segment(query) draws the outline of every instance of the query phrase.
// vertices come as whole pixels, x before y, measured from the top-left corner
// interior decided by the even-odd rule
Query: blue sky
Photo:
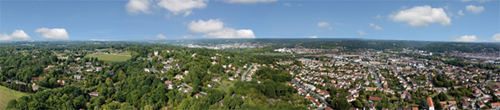
[[[0,40],[90,40],[143,40],[197,38],[329,38],[354,38],[377,39],[404,40],[487,42],[500,41],[500,4],[498,0],[464,1],[454,1],[450,0],[444,1],[400,1],[396,0],[386,1],[352,1],[314,0],[310,1],[300,0],[220,0],[213,1],[203,0],[123,0],[65,1],[56,0],[24,1],[5,1],[0,1],[0,31],[4,34],[0,34]],[[461,9],[463,15],[458,14]]]

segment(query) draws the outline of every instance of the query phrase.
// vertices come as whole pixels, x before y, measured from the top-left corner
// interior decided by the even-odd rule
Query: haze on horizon
[[[0,41],[34,41],[57,40],[148,40],[232,38],[341,38],[399,40],[444,41],[471,42],[500,42],[499,0],[493,0],[422,1],[342,1],[334,0],[314,1],[292,0],[156,0],[80,1],[63,1],[45,0],[37,1],[30,0],[26,1],[0,1]]]

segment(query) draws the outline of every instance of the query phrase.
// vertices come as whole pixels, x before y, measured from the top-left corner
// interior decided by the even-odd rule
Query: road
[[[296,79],[292,79],[292,82],[296,84],[295,85],[299,86],[301,88],[307,92],[307,93],[311,94],[318,99],[322,100],[323,104],[329,107],[331,107],[322,97],[316,94],[315,93],[308,90],[303,87],[298,83],[294,80]]]
[[[247,69],[246,73],[245,71],[241,77],[241,81],[244,81],[246,77],[246,75],[248,72],[254,65],[253,64]]]
[[[375,77],[377,81],[377,87],[379,88],[383,87],[381,85],[381,81],[378,75],[380,74],[378,73],[376,73],[375,66],[371,65],[372,67],[372,71],[373,69],[372,74],[374,74]]]
[[[409,84],[407,80],[406,79],[399,70],[397,70],[398,69],[394,66],[390,65],[391,66],[395,68],[396,68],[396,70],[398,74],[403,80],[405,84],[411,87],[412,89],[413,87],[413,85]],[[405,86],[404,88],[406,88]]]

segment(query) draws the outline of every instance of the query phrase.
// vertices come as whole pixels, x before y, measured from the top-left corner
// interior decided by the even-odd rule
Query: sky
[[[462,42],[500,42],[500,2],[496,0],[378,0],[371,1],[364,0],[214,0],[88,0],[0,0],[0,41],[16,41],[98,40],[157,40],[180,39],[250,38],[353,38],[391,40],[451,41]]]

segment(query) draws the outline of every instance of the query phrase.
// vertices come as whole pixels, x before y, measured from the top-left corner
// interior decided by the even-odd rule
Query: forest
[[[276,59],[261,57],[254,55],[248,55],[239,53],[188,48],[160,44],[120,43],[96,42],[92,43],[78,42],[79,43],[51,42],[47,45],[34,43],[27,46],[23,43],[15,43],[8,45],[0,45],[0,51],[4,51],[0,55],[0,80],[2,85],[14,90],[31,93],[29,96],[24,96],[16,100],[10,100],[7,105],[7,109],[159,109],[163,108],[174,109],[307,109],[304,103],[311,103],[302,97],[297,95],[297,90],[291,86],[287,86],[285,82],[291,80],[291,76],[286,71],[267,68],[261,69],[257,72],[261,83],[254,81],[249,82],[235,81],[234,86],[227,91],[215,88],[205,87],[210,83],[214,83],[213,78],[222,77],[228,77],[235,74],[227,71],[221,66],[230,64],[239,68],[246,64],[258,62],[262,64],[275,64]],[[84,57],[86,53],[98,49],[106,49],[116,51],[131,51],[132,58],[123,62],[107,62],[91,57]],[[163,63],[169,59],[173,59],[173,64],[180,65],[175,69],[171,69],[163,73],[145,72],[144,68],[163,70]],[[102,67],[101,71],[83,72],[77,72],[73,67],[81,67],[86,68]],[[176,85],[170,90],[166,81],[171,81]],[[187,85],[191,87],[187,92],[179,91],[186,88],[178,85]],[[72,77],[76,74],[80,74],[86,79],[79,79]],[[177,79],[173,76],[187,74],[183,79]],[[68,59],[60,59],[60,55],[66,55]],[[151,55],[156,51],[160,51],[158,56]],[[94,92],[98,92],[98,96],[90,95]],[[212,56],[226,56],[211,59]],[[148,60],[148,56],[153,56],[152,60]],[[36,86],[38,90],[31,89]],[[212,65],[211,62],[219,62]],[[59,46],[61,45],[72,45],[70,46]],[[207,70],[212,71],[207,74]]]

